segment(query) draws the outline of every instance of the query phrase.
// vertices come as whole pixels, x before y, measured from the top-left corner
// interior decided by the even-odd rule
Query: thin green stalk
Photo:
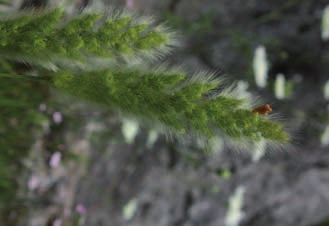
[[[41,76],[22,75],[18,74],[4,73],[0,73],[0,77],[10,78],[17,79],[22,79],[34,81],[47,81],[51,79],[49,77]]]

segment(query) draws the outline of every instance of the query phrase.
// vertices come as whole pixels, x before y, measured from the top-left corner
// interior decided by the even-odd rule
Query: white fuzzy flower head
[[[278,74],[275,81],[275,97],[280,100],[284,99],[285,97],[285,78],[283,74]]]
[[[240,81],[237,82],[236,91],[236,98],[237,98],[249,99],[253,97],[252,96],[250,92],[248,92],[248,88],[249,86],[248,82],[240,80]]]
[[[122,123],[122,128],[121,126],[122,133],[126,142],[129,144],[131,144],[134,140],[138,132],[139,128],[139,124],[137,120],[131,119],[124,119]]]
[[[159,136],[159,131],[155,129],[153,129],[149,131],[146,144],[147,144],[148,147],[152,147],[157,140]]]
[[[225,226],[238,226],[238,225],[243,218],[244,216],[244,212],[242,211],[243,201],[243,196],[245,192],[245,188],[244,186],[240,186],[236,188],[235,192],[229,199],[229,204],[227,214],[225,220]]]
[[[255,162],[259,161],[265,154],[266,150],[266,141],[265,139],[261,139],[260,141],[256,143],[254,148],[252,152],[252,161]]]
[[[126,205],[125,204],[122,211],[123,217],[124,219],[128,221],[128,220],[132,219],[132,218],[135,214],[136,213],[138,204],[136,199],[134,199],[130,200]]]
[[[267,83],[268,69],[268,64],[266,54],[266,50],[264,46],[258,46],[255,50],[255,52],[253,62],[253,66],[255,78],[256,85],[261,88],[263,88],[265,87]]]
[[[322,21],[322,32],[321,34],[322,40],[327,41],[329,40],[329,5],[327,5],[324,10],[323,12]]]

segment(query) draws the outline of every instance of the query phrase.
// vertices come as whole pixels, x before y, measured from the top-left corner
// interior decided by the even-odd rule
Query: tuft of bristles
[[[26,62],[32,64],[47,67],[51,64],[63,67],[92,67],[91,62],[104,59],[110,59],[114,62],[122,62],[122,60],[141,58],[150,59],[157,59],[167,54],[177,44],[175,40],[175,34],[168,29],[165,25],[155,25],[153,21],[149,19],[139,19],[130,13],[120,12],[105,16],[100,13],[84,13],[70,17],[66,16],[63,9],[50,9],[35,13],[30,11],[21,13],[17,16],[4,18],[0,19],[0,56],[7,59]]]

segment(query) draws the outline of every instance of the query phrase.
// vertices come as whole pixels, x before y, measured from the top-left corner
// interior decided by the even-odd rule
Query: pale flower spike
[[[155,129],[153,129],[149,131],[146,144],[147,144],[148,147],[152,147],[157,140],[159,136],[159,132]]]
[[[123,208],[123,212],[122,210],[123,218],[126,220],[131,220],[135,214],[136,213],[138,204],[136,199],[134,199],[130,200]]]
[[[255,52],[253,62],[253,66],[255,78],[256,85],[261,88],[265,88],[265,87],[267,83],[268,64],[266,54],[266,50],[264,46],[258,46],[255,50]]]
[[[254,148],[252,152],[252,160],[253,162],[257,162],[265,155],[266,149],[266,141],[265,139],[261,139],[260,141],[256,143]]]
[[[275,81],[275,97],[280,100],[284,99],[286,95],[285,94],[285,78],[283,74],[278,74]]]
[[[329,80],[325,83],[324,88],[324,98],[327,100],[329,100]]]
[[[329,5],[327,5],[324,10],[323,12],[322,21],[322,29],[321,29],[322,31],[321,36],[323,41],[328,41],[329,39]]]
[[[328,146],[329,144],[329,125],[327,125],[322,135],[321,136],[321,142],[322,146]]]
[[[225,220],[225,226],[238,226],[239,222],[240,223],[244,216],[245,215],[243,211],[242,210],[243,202],[243,198],[245,191],[245,186],[240,186],[238,187],[237,187],[233,195],[229,198],[228,205],[228,209]]]

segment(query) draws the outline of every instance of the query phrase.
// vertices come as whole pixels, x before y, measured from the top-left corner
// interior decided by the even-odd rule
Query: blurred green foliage
[[[11,226],[8,212],[12,211],[21,212],[16,209],[21,209],[23,205],[18,196],[18,179],[22,171],[26,169],[22,164],[22,160],[28,156],[30,148],[34,141],[34,135],[37,130],[42,128],[42,124],[46,119],[43,115],[38,112],[38,107],[41,102],[45,100],[44,85],[40,82],[34,82],[5,78],[0,78],[0,222],[6,222]],[[0,61],[0,73],[11,72],[11,64],[5,61]]]
[[[10,4],[10,0],[0,0],[0,4],[6,4],[6,5]]]

